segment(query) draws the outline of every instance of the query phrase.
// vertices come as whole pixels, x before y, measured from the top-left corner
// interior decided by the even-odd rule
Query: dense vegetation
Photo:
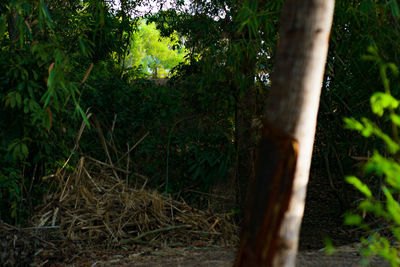
[[[141,69],[143,73],[154,78],[165,77],[169,76],[173,68],[179,64],[184,62],[184,57],[187,51],[185,49],[183,43],[176,34],[172,34],[169,38],[161,37],[159,31],[157,30],[154,22],[149,24],[144,20],[140,20],[136,32],[132,35],[129,50],[124,63],[124,68],[133,68],[137,70]]]
[[[105,140],[113,149],[110,155],[112,162],[118,162],[128,150],[144,137],[143,141],[129,155],[135,161],[131,166],[129,180],[142,179],[133,173],[148,176],[149,184],[174,197],[182,197],[198,207],[206,207],[207,201],[202,194],[192,192],[209,192],[216,184],[234,180],[233,194],[236,208],[241,210],[253,164],[253,152],[257,142],[262,113],[270,84],[269,77],[273,70],[274,51],[278,39],[277,30],[282,1],[231,0],[195,1],[188,3],[179,0],[170,8],[138,18],[138,6],[150,5],[153,1],[123,0],[118,4],[103,0],[38,1],[8,0],[0,3],[0,172],[0,220],[23,224],[51,183],[51,175],[66,161],[75,145],[79,146],[68,163],[71,168],[82,155],[108,161],[98,134],[102,128]],[[354,158],[369,157],[375,149],[385,158],[389,149],[376,138],[364,139],[343,128],[343,117],[368,117],[383,130],[390,130],[392,126],[384,117],[371,114],[369,98],[375,91],[382,91],[382,71],[379,64],[386,61],[400,66],[399,50],[400,40],[399,24],[400,10],[396,0],[337,0],[336,9],[320,110],[313,166],[327,172],[343,208],[347,208],[352,200],[346,193],[343,177],[358,170]],[[391,82],[391,93],[396,98],[400,98],[400,89],[397,76],[388,71],[386,79]],[[159,86],[147,80],[151,77],[172,76],[168,86]],[[382,62],[364,60],[368,47],[372,47]],[[382,181],[366,175],[366,181],[372,189],[379,190]],[[75,144],[82,122],[88,126],[77,145]]]

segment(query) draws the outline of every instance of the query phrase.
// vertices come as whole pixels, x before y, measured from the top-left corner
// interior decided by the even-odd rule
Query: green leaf
[[[22,103],[22,98],[19,92],[16,92],[15,95],[16,102],[18,107],[21,107]]]
[[[392,122],[398,126],[400,126],[400,116],[396,114],[392,114],[391,113],[390,118],[392,121]]]
[[[345,216],[344,224],[347,225],[360,225],[362,222],[362,217],[360,215],[354,214],[350,214]]]
[[[51,91],[54,88],[55,84],[55,73],[56,75],[55,67],[53,67],[49,73],[49,76],[47,82],[48,87]]]
[[[383,116],[384,110],[390,108],[394,109],[398,107],[399,106],[399,102],[392,96],[390,94],[381,92],[378,92],[373,94],[370,100],[371,104],[372,111],[379,116]]]
[[[52,97],[52,91],[48,90],[44,93],[44,94],[42,98],[42,102],[44,99],[44,107],[47,107],[48,103],[49,105],[50,100]]]
[[[390,136],[381,131],[379,127],[377,126],[372,122],[366,118],[361,119],[362,123],[358,123],[355,119],[350,118],[350,127],[346,127],[355,130],[361,129],[361,134],[365,137],[369,137],[373,135],[377,136],[378,137],[385,142],[385,143],[388,147],[390,152],[393,154],[397,153],[398,150],[399,152],[400,146],[396,142],[392,140]]]
[[[387,187],[383,186],[382,189],[382,190],[386,197],[386,207],[389,213],[392,217],[393,221],[398,225],[400,225],[400,207],[399,203],[395,200]]]
[[[16,104],[16,101],[14,96],[16,95],[13,95],[10,99],[10,104],[11,108],[14,108]]]
[[[29,152],[27,145],[24,143],[22,143],[21,146],[21,153],[24,158],[26,158],[28,156]]]
[[[325,254],[327,255],[331,255],[335,253],[336,251],[330,238],[326,237],[324,238],[325,248]]]
[[[361,130],[361,134],[365,137],[369,137],[374,134],[377,128],[371,121],[365,118],[362,118],[361,120],[363,124],[363,129]]]
[[[370,190],[367,185],[366,185],[360,181],[357,177],[353,176],[348,176],[347,175],[346,180],[349,184],[351,184],[355,187],[368,198],[372,198],[372,194]]]
[[[359,122],[359,121],[354,118],[345,118],[343,119],[345,124],[344,127],[347,129],[359,131],[362,131],[364,128],[363,124]]]
[[[398,67],[393,63],[388,63],[387,62],[386,67],[391,70],[394,76],[398,76],[399,72]]]
[[[41,6],[42,10],[46,17],[48,22],[49,22],[50,25],[52,23],[52,19],[48,9],[45,3],[43,2],[45,1],[41,1]]]
[[[399,7],[396,0],[392,0],[387,3],[389,6],[392,14],[394,18],[398,19],[399,17],[400,19],[400,12]]]
[[[90,127],[90,124],[86,115],[82,109],[79,104],[76,103],[76,109],[79,113],[86,125],[86,126]]]
[[[377,175],[382,176],[380,175],[385,175],[385,179],[387,183],[398,190],[400,190],[400,166],[397,162],[390,158],[386,158],[381,156],[378,152],[375,151],[373,155],[365,166],[365,170],[367,173],[370,172],[375,172]]]

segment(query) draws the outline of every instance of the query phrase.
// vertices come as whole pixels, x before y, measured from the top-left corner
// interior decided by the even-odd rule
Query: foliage
[[[175,70],[174,80],[181,84],[186,93],[188,100],[197,112],[207,117],[219,118],[228,127],[220,130],[232,140],[233,149],[227,150],[234,154],[225,156],[234,160],[230,173],[230,179],[238,179],[234,182],[242,188],[246,188],[251,177],[252,153],[256,145],[258,134],[257,130],[251,128],[252,122],[262,117],[265,99],[270,85],[268,78],[272,70],[273,53],[277,38],[277,27],[280,8],[282,1],[258,2],[260,1],[240,1],[223,0],[210,3],[194,1],[187,10],[172,9],[161,12],[147,18],[155,22],[162,35],[168,37],[171,33],[176,32],[185,40],[185,47],[189,52],[187,56],[187,64],[178,66]],[[236,189],[241,192],[237,204],[243,207],[246,189],[242,190]]]
[[[355,172],[358,167],[353,157],[366,156],[372,153],[371,147],[381,148],[382,144],[375,138],[364,138],[360,135],[356,135],[343,129],[342,117],[374,117],[370,107],[370,97],[381,84],[380,80],[375,77],[380,77],[380,70],[373,65],[364,63],[363,55],[369,46],[380,47],[379,56],[385,61],[392,61],[395,65],[400,65],[399,51],[400,35],[398,31],[399,19],[396,10],[398,10],[398,1],[344,0],[336,0],[335,5],[335,11],[324,81],[318,118],[317,133],[313,159],[313,167],[323,170],[331,175],[332,187],[342,206],[342,211],[349,208],[354,199],[349,186],[341,179],[347,173]],[[375,118],[374,122],[385,132],[391,131],[391,125],[384,122],[384,118]],[[391,93],[396,98],[400,98],[399,83],[395,82],[391,87]],[[388,79],[393,77],[393,73],[388,73]]]
[[[48,1],[9,0],[0,2],[0,91],[0,151],[2,210],[1,219],[20,222],[27,212],[21,210],[40,201],[40,194],[48,185],[40,178],[53,172],[69,155],[74,144],[77,130],[82,122],[92,123],[85,118],[86,111],[97,118],[104,133],[107,144],[111,146],[111,160],[125,165],[122,155],[148,132],[148,136],[130,153],[132,173],[140,173],[148,177],[148,183],[174,196],[206,205],[188,191],[207,191],[216,181],[226,179],[243,179],[234,183],[244,188],[250,176],[252,153],[257,142],[258,131],[253,122],[261,120],[273,69],[274,52],[278,38],[277,29],[282,1],[228,0],[176,2],[173,8],[140,18],[130,16],[138,13],[138,6],[155,2],[144,0],[122,0],[118,6],[115,1],[97,0]],[[398,142],[386,134],[393,126],[385,123],[385,116],[359,120],[358,128],[378,138],[364,138],[342,130],[342,117],[370,117],[374,112],[380,115],[385,111],[398,108],[395,99],[400,98],[399,83],[393,83],[390,97],[386,92],[373,96],[373,113],[368,106],[370,95],[379,85],[377,77],[382,70],[366,64],[362,57],[366,47],[372,45],[382,48],[376,55],[386,62],[390,57],[399,66],[398,48],[400,43],[398,6],[396,1],[337,0],[336,11],[321,103],[313,167],[337,169],[337,178],[354,169],[354,161],[346,155],[367,155],[372,145],[382,153],[387,149],[395,150]],[[72,158],[72,162],[82,155],[88,155],[106,161],[97,128],[90,125],[82,136],[78,149]],[[172,76],[169,86],[157,86],[145,79],[150,76]],[[333,181],[343,203],[347,203],[345,187],[337,179]],[[391,145],[383,145],[378,142],[382,138]],[[395,73],[387,72],[387,78],[392,79]],[[130,179],[135,182],[139,177],[131,175]],[[378,182],[369,189],[374,193]],[[386,65],[385,69],[396,69],[391,65]],[[388,119],[397,120],[395,113]]]
[[[400,266],[399,248],[397,244],[400,240],[400,206],[397,200],[400,195],[400,168],[399,157],[400,145],[398,131],[400,125],[399,114],[399,101],[391,95],[388,74],[389,69],[396,77],[398,74],[398,68],[392,63],[384,63],[379,56],[376,48],[370,46],[368,55],[364,57],[377,63],[381,76],[384,88],[384,92],[375,92],[370,99],[371,108],[373,113],[380,118],[385,118],[386,123],[392,124],[392,134],[388,135],[374,122],[366,118],[359,120],[352,118],[345,118],[346,128],[360,132],[365,138],[376,138],[385,145],[383,150],[376,148],[372,156],[364,166],[364,170],[365,174],[371,176],[375,179],[379,179],[379,187],[368,185],[355,176],[350,176],[346,177],[346,181],[351,184],[361,192],[364,198],[358,205],[358,209],[361,215],[356,213],[348,214],[345,219],[345,224],[359,226],[365,230],[371,230],[371,227],[377,227],[370,224],[370,219],[366,215],[374,216],[380,224],[384,223],[390,234],[383,232],[375,231],[367,238],[362,238],[361,241],[364,246],[361,250],[363,256],[367,259],[376,255],[386,259],[393,266]]]
[[[187,52],[181,43],[178,36],[176,34],[172,34],[169,38],[161,37],[159,32],[156,28],[155,23],[148,23],[144,20],[140,20],[137,30],[132,34],[131,43],[125,63],[127,68],[133,67],[137,68],[142,67],[145,73],[150,76],[150,75],[154,78],[169,76],[172,69],[179,64],[184,62],[184,57]]]
[[[122,1],[120,8],[110,7],[105,0],[42,1],[10,0],[0,4],[0,71],[5,74],[0,79],[0,107],[3,115],[0,119],[0,163],[1,219],[21,224],[30,211],[41,199],[41,192],[46,191],[49,184],[41,178],[53,173],[70,154],[81,122],[91,123],[84,113],[89,112],[100,121],[100,126],[88,128],[80,139],[78,150],[72,155],[71,163],[82,154],[105,160],[101,142],[98,137],[98,127],[103,129],[106,142],[112,146],[111,161],[121,164],[121,155],[149,132],[149,136],[129,155],[136,160],[131,165],[132,173],[141,173],[149,177],[149,184],[157,187],[164,183],[166,192],[174,196],[197,200],[186,192],[190,190],[207,191],[217,179],[227,179],[235,160],[234,129],[234,96],[238,91],[225,83],[234,76],[232,66],[240,67],[226,50],[222,29],[218,31],[215,39],[208,39],[207,34],[223,21],[212,20],[205,13],[217,14],[213,6],[203,6],[201,20],[197,21],[198,16],[185,15],[193,21],[191,27],[201,27],[201,21],[208,21],[200,37],[190,29],[190,35],[175,34],[173,29],[168,38],[159,37],[154,25],[128,16],[141,1]],[[145,69],[138,66],[150,55],[157,57],[167,71],[184,58],[183,39],[194,45],[193,37],[210,45],[217,39],[216,47],[197,49],[187,57],[191,65],[180,65],[176,70],[175,87],[160,87],[143,80]],[[243,42],[241,46],[234,46],[235,57],[241,57],[240,47],[249,47]],[[238,27],[227,26],[232,36]],[[133,174],[130,179],[134,181],[138,178]],[[242,81],[240,88],[247,88]],[[237,84],[243,79],[237,76]]]
[[[0,163],[2,167],[0,184],[2,197],[2,219],[23,222],[25,212],[22,207],[29,208],[40,200],[39,193],[45,189],[40,178],[56,168],[57,162],[66,158],[73,143],[74,131],[82,119],[88,123],[80,102],[81,90],[85,88],[87,79],[95,63],[112,59],[113,51],[122,51],[124,45],[115,29],[119,27],[121,20],[107,11],[107,5],[101,1],[36,1],[10,0],[0,4],[0,24],[0,72],[5,75],[0,76],[0,107],[2,115],[0,121],[1,132],[0,136],[1,152]],[[22,213],[18,214],[18,206]],[[30,205],[23,205],[26,201]]]

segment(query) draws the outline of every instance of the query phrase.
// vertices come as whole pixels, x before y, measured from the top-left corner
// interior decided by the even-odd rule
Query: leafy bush
[[[377,62],[383,83],[384,92],[375,92],[370,99],[371,108],[373,113],[377,115],[378,119],[390,124],[392,131],[391,135],[385,133],[376,123],[369,119],[365,118],[358,120],[351,118],[345,118],[345,124],[348,129],[359,131],[361,135],[367,138],[376,138],[382,142],[384,146],[376,148],[372,156],[368,160],[364,167],[364,174],[378,180],[378,187],[371,183],[366,183],[354,176],[350,176],[346,177],[346,181],[351,184],[361,192],[364,197],[362,201],[358,203],[358,213],[348,214],[345,218],[345,224],[358,226],[365,230],[369,231],[370,235],[366,238],[361,239],[363,246],[361,250],[362,255],[367,259],[376,255],[381,257],[388,261],[392,266],[400,266],[400,248],[398,245],[400,241],[400,205],[398,201],[400,196],[400,145],[398,129],[400,125],[400,101],[396,99],[391,95],[388,74],[389,69],[394,76],[398,76],[398,69],[393,63],[384,63],[379,56],[377,49],[370,47],[368,55],[363,58]]]
[[[111,65],[116,65],[112,56],[115,51],[122,51],[124,45],[116,30],[121,24],[120,19],[108,12],[106,4],[101,1],[38,1],[8,0],[0,3],[0,81],[0,153],[0,178],[1,210],[0,219],[19,223],[24,221],[29,210],[34,204],[40,201],[40,192],[47,189],[41,178],[55,170],[59,161],[65,160],[73,146],[75,133],[82,119],[87,121],[81,104],[81,92],[87,85],[86,83],[94,64],[104,61]]]

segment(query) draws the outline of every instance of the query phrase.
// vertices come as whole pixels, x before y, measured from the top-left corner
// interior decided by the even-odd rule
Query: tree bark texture
[[[299,232],[304,210],[306,190],[311,160],[319,101],[334,9],[334,0],[287,0],[282,10],[280,35],[275,62],[275,68],[272,78],[272,86],[267,101],[263,133],[257,154],[256,171],[256,177],[248,198],[248,205],[242,229],[241,241],[234,266],[295,266],[295,260],[298,246]]]

